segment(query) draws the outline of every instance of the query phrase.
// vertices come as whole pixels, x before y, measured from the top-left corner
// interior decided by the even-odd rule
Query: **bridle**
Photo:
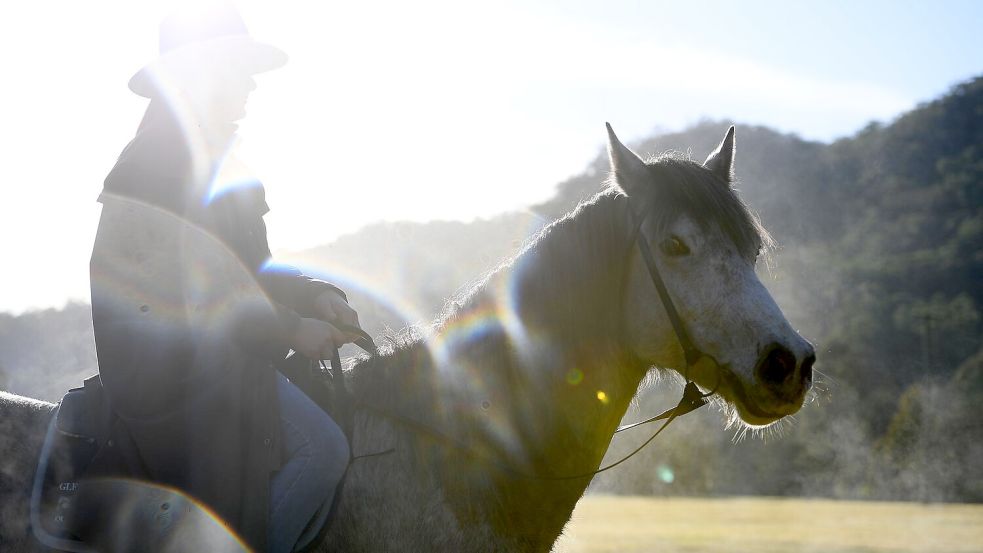
[[[685,384],[682,397],[676,406],[645,420],[621,426],[615,430],[615,434],[660,420],[665,421],[648,439],[630,453],[617,461],[598,469],[578,474],[558,476],[528,474],[509,465],[489,460],[489,463],[518,478],[554,481],[572,480],[592,477],[620,465],[639,452],[658,436],[666,427],[678,417],[693,411],[708,403],[708,399],[719,387],[721,379],[719,365],[714,357],[703,352],[694,345],[664,283],[648,241],[642,231],[646,216],[639,220],[629,206],[630,219],[634,222],[630,244],[637,246],[678,340],[683,350],[686,366],[684,370]],[[361,404],[356,407],[365,409],[437,438],[459,449],[470,452],[469,446],[442,432],[412,418],[393,413],[373,405]],[[690,368],[706,358],[718,369],[716,386],[704,394],[689,377]],[[393,452],[394,448],[381,452],[358,456],[352,459],[378,456]],[[340,367],[336,351],[331,363],[336,367]],[[339,384],[343,385],[343,380],[338,380]]]
[[[565,480],[588,477],[611,469],[626,461],[646,447],[652,441],[673,421],[678,417],[693,411],[708,403],[707,398],[716,392],[719,387],[721,379],[719,365],[714,357],[699,350],[692,341],[668,291],[654,258],[649,243],[641,229],[647,217],[638,220],[630,205],[628,206],[629,218],[634,222],[631,243],[637,246],[648,272],[684,353],[685,368],[684,372],[685,384],[683,394],[676,406],[648,419],[617,427],[615,434],[653,422],[661,420],[665,421],[648,439],[626,456],[617,461],[599,469],[582,474],[548,478],[555,480]],[[703,359],[708,359],[718,368],[717,381],[713,389],[702,394],[696,385],[689,377],[690,368]]]
[[[642,231],[642,227],[646,219],[644,216],[642,219],[635,222],[633,236],[631,242],[637,245],[652,281],[659,295],[662,304],[667,314],[678,341],[682,347],[687,368],[697,363],[704,355],[693,343],[673,302],[659,271],[649,244]],[[636,217],[629,205],[630,218],[635,221]]]

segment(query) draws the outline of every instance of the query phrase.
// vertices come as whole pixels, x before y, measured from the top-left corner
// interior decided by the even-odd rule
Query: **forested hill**
[[[675,453],[654,453],[650,463],[692,467],[689,458],[714,460],[671,484],[648,478],[602,477],[601,484],[623,492],[644,487],[688,493],[813,493],[869,497],[983,500],[983,432],[979,407],[983,402],[983,327],[979,316],[983,297],[983,77],[956,86],[944,97],[923,105],[888,124],[873,123],[851,137],[826,145],[776,133],[770,129],[737,124],[737,187],[781,244],[761,275],[794,325],[817,344],[822,396],[798,416],[799,424],[768,448],[773,452],[764,457],[755,448],[690,437],[664,445]],[[728,123],[706,122],[679,133],[658,135],[633,146],[638,153],[655,154],[670,149],[688,151],[701,161],[721,137]],[[596,191],[608,163],[601,154],[585,173],[560,184],[557,197],[533,209],[550,216],[563,212]],[[714,420],[705,420],[697,434],[713,433]],[[737,465],[739,478],[726,477]]]
[[[826,145],[738,122],[736,170],[741,194],[760,215],[781,245],[762,266],[761,276],[797,329],[818,345],[821,400],[804,408],[780,441],[732,444],[714,412],[695,413],[622,470],[605,473],[594,485],[612,491],[693,494],[757,493],[983,501],[983,428],[978,421],[983,392],[980,307],[983,300],[983,78],[976,78],[886,124],[873,123],[853,136]],[[601,151],[583,173],[559,184],[554,198],[527,211],[474,222],[394,223],[375,225],[321,247],[283,257],[303,265],[323,267],[348,289],[366,328],[373,334],[428,320],[457,289],[485,273],[536,230],[598,190],[607,174],[607,158]],[[0,381],[11,391],[52,399],[95,369],[86,305],[0,318]],[[701,161],[717,144],[730,122],[703,122],[679,133],[664,133],[630,146],[645,156],[676,148]],[[640,396],[640,410],[657,410],[675,399],[651,389]],[[616,454],[631,446],[631,438],[612,447]]]
[[[777,133],[769,129],[738,124],[736,168],[740,193],[757,212],[782,246],[775,256],[777,275],[803,289],[798,298],[811,315],[820,315],[833,307],[846,309],[823,325],[810,329],[828,339],[843,339],[898,359],[904,381],[920,375],[922,368],[949,373],[979,347],[978,309],[983,301],[983,77],[954,87],[946,96],[907,113],[889,125],[873,123],[855,135],[827,145]],[[687,151],[699,161],[715,147],[728,123],[707,121],[682,132],[657,136],[631,146],[639,153],[654,154],[671,149]],[[601,154],[585,172],[560,184],[555,198],[532,209],[549,217],[564,213],[597,190],[607,171],[607,159]],[[926,316],[937,347],[926,353],[921,348]],[[924,367],[923,352],[931,355],[930,367]]]

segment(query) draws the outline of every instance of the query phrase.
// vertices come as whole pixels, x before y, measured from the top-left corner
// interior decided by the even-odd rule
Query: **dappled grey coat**
[[[120,420],[113,432],[120,433],[120,444],[132,440],[139,457],[106,469],[184,489],[216,511],[258,549],[264,549],[270,472],[278,467],[281,459],[273,362],[287,354],[286,337],[313,306],[316,295],[334,286],[308,277],[291,267],[272,267],[263,216],[268,210],[262,183],[208,155],[192,154],[201,151],[197,127],[184,128],[162,101],[153,100],[136,134],[107,178],[99,200],[104,206],[91,260],[92,312],[101,381]]]

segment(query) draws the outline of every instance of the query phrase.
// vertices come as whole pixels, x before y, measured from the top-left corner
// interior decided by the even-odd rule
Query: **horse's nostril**
[[[758,369],[758,376],[766,383],[772,385],[781,385],[788,377],[794,373],[796,366],[796,358],[792,353],[782,346],[775,346],[768,354],[761,363]]]
[[[815,354],[809,354],[804,360],[801,367],[801,371],[803,380],[807,384],[812,382],[813,374],[813,366],[816,360]]]

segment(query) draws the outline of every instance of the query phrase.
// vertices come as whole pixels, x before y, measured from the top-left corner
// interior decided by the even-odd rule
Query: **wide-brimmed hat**
[[[190,66],[215,67],[231,67],[251,74],[271,70],[286,64],[287,55],[273,46],[256,41],[251,37],[239,12],[232,5],[218,4],[188,12],[175,13],[163,20],[160,25],[159,51],[161,55],[131,77],[129,87],[134,93],[148,98],[154,96],[156,92],[167,88],[164,83]]]

